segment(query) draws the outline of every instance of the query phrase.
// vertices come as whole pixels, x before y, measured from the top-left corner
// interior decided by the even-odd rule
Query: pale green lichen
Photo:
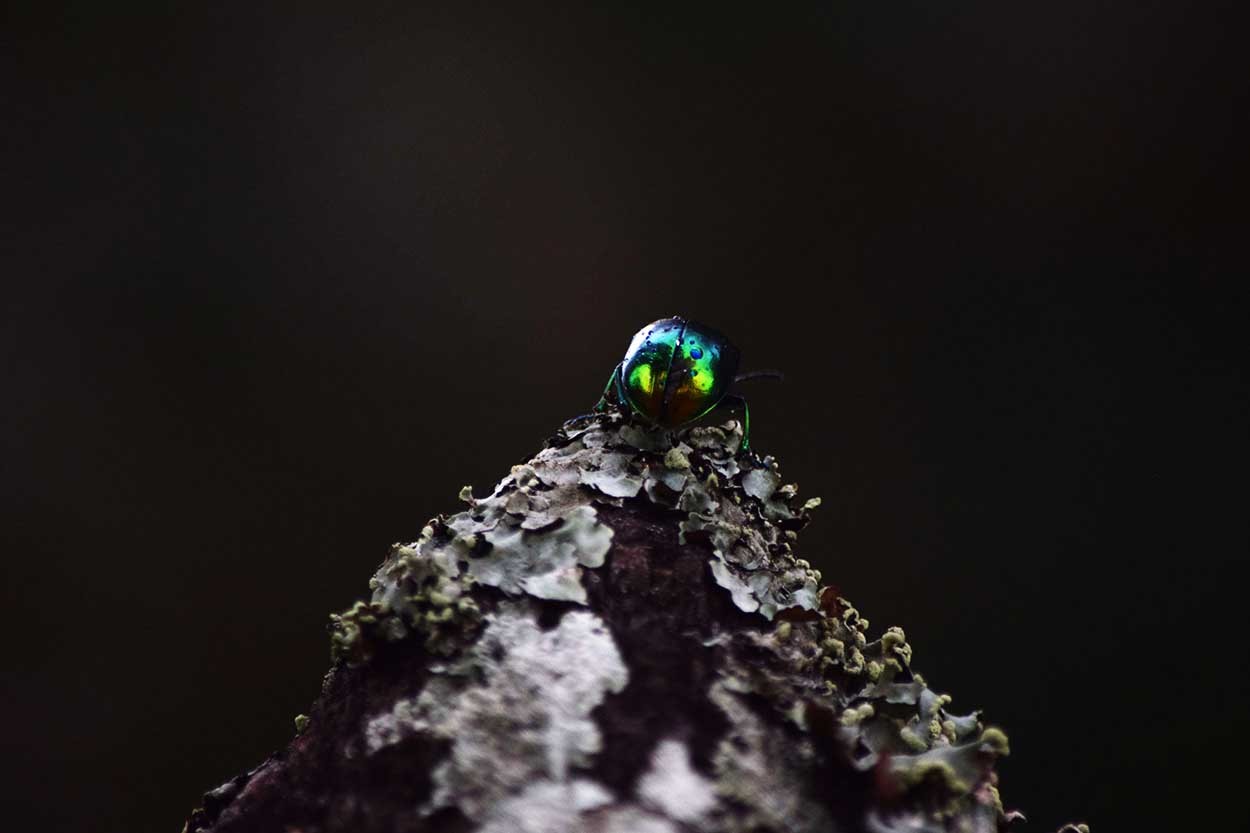
[[[903,725],[898,730],[898,736],[909,749],[918,752],[923,752],[928,750],[929,746],[929,738],[922,736],[910,725]]]
[[[513,594],[526,593],[538,598],[586,604],[587,599],[581,580],[581,567],[595,568],[602,565],[612,538],[611,528],[597,522],[594,509],[589,506],[576,506],[563,515],[562,522],[543,532],[502,524],[483,533],[490,546],[485,555],[468,561],[466,570],[480,582]]]
[[[609,413],[570,422],[529,462],[516,466],[485,498],[476,498],[468,485],[458,493],[468,509],[427,523],[417,541],[396,546],[370,582],[371,599],[333,617],[332,654],[355,663],[371,655],[370,641],[398,641],[411,633],[423,635],[428,649],[445,655],[454,651],[481,618],[468,593],[474,582],[506,593],[586,605],[583,570],[601,567],[611,545],[612,529],[599,521],[595,506],[640,498],[686,515],[680,524],[681,540],[700,537],[711,542],[710,572],[739,608],[771,619],[784,608],[815,610],[819,573],[792,553],[795,529],[805,523],[812,501],[798,506],[793,486],[783,485],[774,460],[738,454],[742,431],[735,420],[722,427],[696,427],[678,435],[642,428]]]
[[[755,634],[738,634],[726,644],[744,648],[740,661],[732,651],[718,684],[723,690],[773,703],[778,717],[809,732],[824,724],[844,751],[839,756],[861,771],[868,772],[897,793],[895,811],[870,818],[870,829],[889,831],[943,829],[938,819],[959,818],[961,824],[975,820],[974,830],[995,830],[1008,820],[993,782],[993,761],[1009,752],[1006,737],[1000,730],[980,724],[977,713],[958,715],[949,711],[951,696],[934,692],[910,668],[912,652],[902,628],[888,628],[878,639],[867,640],[868,622],[847,600],[825,590],[816,621],[793,620],[788,627]],[[817,687],[813,676],[824,681]]]
[[[852,727],[857,725],[866,719],[873,717],[875,713],[875,709],[871,703],[864,703],[857,706],[849,707],[843,711],[840,720],[841,725],[847,727]]]
[[[688,516],[678,525],[681,542],[702,538],[710,542],[716,559],[712,564],[713,574],[718,584],[730,592],[736,605],[747,612],[758,612],[770,619],[785,608],[815,609],[819,574],[793,555],[789,538],[775,521],[806,522],[802,510],[792,507],[793,490],[786,490],[787,500],[780,500],[779,476],[768,457],[760,468],[742,470],[736,462],[733,467],[710,465],[717,472],[687,485],[676,506]],[[713,433],[703,436],[704,448],[710,447],[710,440],[727,434],[723,432]]]
[[[393,582],[375,576],[373,600],[366,602],[359,601],[346,611],[331,616],[331,654],[333,660],[357,663],[368,659],[377,644],[400,641],[412,634],[419,634],[427,651],[440,655],[449,655],[471,636],[482,618],[477,603],[468,593],[474,582],[471,575],[449,576],[439,571],[429,560],[421,558],[413,548],[395,545],[391,570],[407,571],[405,580]]]
[[[331,659],[336,662],[341,660],[354,663],[366,660],[372,655],[372,646],[385,642],[396,642],[406,637],[409,632],[404,620],[398,613],[382,604],[358,601],[349,609],[341,613],[331,615]]]
[[[799,502],[795,486],[784,484],[773,458],[738,453],[741,426],[699,427],[672,434],[638,425],[613,412],[570,421],[534,458],[516,467],[483,499],[461,490],[467,510],[429,522],[416,542],[396,546],[371,581],[372,598],[335,617],[335,657],[359,662],[380,642],[419,636],[430,651],[446,658],[419,694],[370,719],[361,741],[367,754],[417,734],[451,742],[451,751],[433,774],[434,792],[425,812],[454,806],[488,830],[504,830],[524,818],[546,819],[552,831],[574,831],[588,812],[603,831],[745,831],[755,828],[823,831],[833,825],[829,810],[804,791],[801,775],[830,753],[821,743],[842,747],[836,758],[895,787],[903,797],[889,815],[869,814],[868,828],[880,831],[928,830],[948,816],[990,831],[1007,818],[993,782],[993,761],[1009,751],[1005,734],[981,724],[978,713],[954,714],[948,695],[935,693],[911,669],[912,649],[902,628],[891,627],[870,641],[868,620],[830,589],[818,593],[820,574],[793,552],[796,534],[820,499]],[[611,805],[601,784],[571,775],[599,750],[599,734],[590,712],[610,692],[622,690],[627,673],[608,631],[587,611],[567,612],[552,632],[538,628],[536,609],[524,597],[586,605],[585,571],[603,566],[614,536],[595,508],[643,500],[675,515],[680,543],[708,545],[707,570],[737,608],[778,622],[773,629],[712,636],[705,644],[723,652],[723,670],[707,695],[730,725],[714,752],[709,775],[691,770],[686,746],[678,739],[663,740],[637,783],[639,805]],[[797,737],[779,733],[758,713],[758,702],[773,703],[778,720],[797,728]],[[483,611],[475,598],[479,585],[499,592]],[[926,795],[913,806],[905,797]],[[746,812],[717,812],[727,805]]]
[[[1009,744],[1007,736],[1001,729],[992,726],[984,728],[979,741],[982,746],[983,751],[991,752],[996,755],[1001,756],[1006,756],[1010,754],[1009,749]]]
[[[689,470],[691,466],[689,459],[683,450],[679,447],[674,447],[665,454],[664,463],[664,467],[677,471],[682,471]]]

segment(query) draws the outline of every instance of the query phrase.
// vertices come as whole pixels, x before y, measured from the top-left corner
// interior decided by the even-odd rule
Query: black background
[[[782,367],[788,381],[751,388],[756,444],[823,505],[798,547],[879,626],[903,625],[927,679],[1011,734],[1002,790],[1039,831],[1084,818],[1101,830],[1194,829],[1227,815],[1234,770],[1220,759],[1246,729],[1244,591],[1232,574],[1246,555],[1245,382],[1233,358],[1245,320],[1234,248],[1244,244],[1245,198],[1230,173],[1243,148],[1229,124],[1246,102],[1227,18],[1180,2],[682,6],[680,11],[389,4],[143,7],[93,2],[43,7],[4,26],[3,284],[3,678],[5,830],[176,831],[201,793],[285,744],[327,666],[326,614],[351,604],[392,541],[409,540],[469,482],[481,494],[566,418],[589,408],[636,328],[660,316],[684,313],[731,334],[750,368]]]

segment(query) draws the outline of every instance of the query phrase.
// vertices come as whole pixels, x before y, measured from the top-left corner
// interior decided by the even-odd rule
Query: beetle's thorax
[[[710,328],[680,316],[654,321],[635,335],[618,371],[618,392],[621,400],[646,421],[665,427],[677,427],[700,417],[716,406],[727,392],[738,366],[739,352],[724,336]]]

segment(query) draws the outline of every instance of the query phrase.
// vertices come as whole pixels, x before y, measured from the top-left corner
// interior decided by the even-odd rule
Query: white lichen
[[[467,656],[447,670],[452,677],[434,676],[420,694],[369,720],[364,728],[365,747],[373,753],[414,733],[451,742],[450,753],[433,771],[434,792],[426,811],[453,805],[476,821],[538,779],[564,784],[572,768],[585,766],[601,748],[601,735],[590,715],[608,693],[622,691],[629,675],[610,634],[598,616],[582,610],[566,613],[555,628],[543,631],[530,604],[506,603],[486,618],[487,626]]]
[[[593,814],[585,827],[578,828],[576,833],[679,833],[678,827],[669,820],[632,805],[621,805]]]
[[[571,781],[559,781],[543,780],[529,785],[520,793],[506,798],[490,809],[477,833],[576,833],[583,830],[582,815],[612,802],[612,795],[604,786],[589,780],[579,779]]]
[[[760,605],[753,592],[751,587],[744,581],[722,560],[713,560],[710,564],[710,569],[717,584],[730,592],[734,604],[747,613],[758,610]]]
[[[514,594],[527,593],[538,598],[586,604],[587,598],[581,579],[581,567],[600,567],[611,544],[612,532],[610,528],[597,522],[595,510],[590,506],[577,506],[567,512],[558,526],[549,531],[539,532],[527,530],[520,526],[500,525],[484,534],[491,547],[487,555],[469,560],[467,570],[479,582]]]
[[[641,776],[637,787],[639,797],[645,804],[675,821],[694,825],[711,812],[718,802],[714,783],[694,770],[690,761],[689,750],[683,742],[667,738],[659,743],[653,753],[649,770]]]

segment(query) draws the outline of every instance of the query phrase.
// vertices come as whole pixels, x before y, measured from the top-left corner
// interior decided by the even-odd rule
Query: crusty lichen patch
[[[601,785],[585,778],[571,781],[541,780],[527,785],[517,793],[506,796],[488,810],[479,831],[483,833],[568,833],[581,829],[582,817],[586,814],[610,805],[613,800],[611,793]]]
[[[993,767],[1008,750],[1006,736],[972,712],[959,714],[912,669],[912,648],[900,627],[871,636],[868,621],[794,552],[798,534],[820,499],[801,501],[772,458],[738,452],[742,432],[736,422],[669,433],[640,425],[619,412],[570,420],[533,459],[514,467],[485,498],[462,490],[466,510],[429,521],[416,542],[396,546],[371,580],[372,597],[334,618],[334,657],[355,664],[369,660],[378,644],[417,637],[431,656],[424,687],[364,721],[354,754],[371,755],[414,736],[444,742],[448,751],[431,773],[432,791],[423,813],[453,808],[485,830],[708,832],[858,829],[881,831],[1000,831],[1017,815],[1003,811]],[[631,674],[606,621],[592,611],[586,573],[602,569],[611,555],[614,531],[600,516],[640,507],[676,529],[680,550],[697,552],[711,580],[754,625],[692,633],[655,633],[656,640],[693,640],[715,657],[704,706],[727,726],[696,766],[686,736],[657,736],[633,783],[610,789],[590,774],[602,745],[594,711],[610,694],[622,691]],[[835,771],[872,795],[850,804],[811,788],[814,771]]]
[[[950,710],[951,696],[934,692],[910,667],[912,651],[901,628],[888,628],[878,639],[868,640],[869,624],[848,601],[826,587],[819,616],[784,622],[772,631],[740,633],[725,641],[729,655],[715,699],[724,709],[743,711],[733,696],[750,695],[767,702],[805,733],[805,739],[785,751],[788,757],[811,755],[819,738],[837,749],[836,757],[873,780],[881,804],[873,809],[871,828],[884,831],[947,829],[933,826],[938,820],[963,819],[975,830],[995,830],[1010,820],[999,799],[993,767],[996,759],[1009,753],[1006,734],[981,722],[978,711],[961,715]],[[781,783],[758,789],[758,776],[732,774],[718,781],[739,802],[752,807],[765,820],[778,801],[797,801],[801,794],[788,795]],[[744,766],[725,750],[717,765]],[[741,754],[760,755],[753,746],[739,744]],[[745,719],[733,717],[734,725],[745,725]],[[762,756],[772,762],[782,756],[775,754]]]
[[[637,792],[643,804],[672,820],[691,825],[698,825],[712,813],[718,802],[715,782],[695,770],[692,765],[688,748],[683,742],[673,739],[664,739],[653,750],[650,767],[638,781]]]
[[[628,682],[628,673],[602,620],[588,611],[568,611],[554,629],[543,631],[532,604],[508,602],[486,617],[486,626],[476,644],[457,662],[442,667],[416,698],[400,700],[388,711],[370,718],[363,729],[364,752],[373,754],[414,734],[450,741],[450,755],[433,771],[434,793],[426,810],[455,807],[472,819],[483,821],[525,787],[541,779],[563,785],[573,768],[585,765],[601,746],[600,732],[589,716],[609,692],[620,692]]]
[[[739,689],[741,679],[728,675],[713,686],[709,697],[725,713],[731,728],[719,745],[714,760],[717,790],[722,800],[743,807],[743,813],[726,821],[716,829],[736,833],[760,830],[824,831],[837,829],[835,823],[821,797],[807,787],[802,773],[814,770],[818,752],[816,740],[809,736],[795,738],[778,730],[749,706],[741,696],[748,689]]]
[[[586,605],[583,570],[601,567],[612,543],[612,529],[598,520],[595,505],[619,505],[625,499],[642,499],[683,514],[681,540],[703,538],[713,545],[708,570],[741,609],[771,618],[785,608],[815,609],[819,573],[794,555],[791,544],[818,500],[798,502],[794,485],[783,485],[774,459],[738,453],[742,430],[733,420],[721,427],[698,427],[675,435],[638,426],[616,414],[601,414],[570,421],[531,461],[514,467],[487,497],[478,499],[467,486],[460,494],[468,509],[430,520],[415,543],[397,544],[371,581],[372,599],[333,617],[333,657],[357,662],[371,655],[370,642],[403,640],[409,633],[420,633],[433,653],[452,654],[480,622],[480,613],[467,591],[475,584],[497,588],[505,593]]]

